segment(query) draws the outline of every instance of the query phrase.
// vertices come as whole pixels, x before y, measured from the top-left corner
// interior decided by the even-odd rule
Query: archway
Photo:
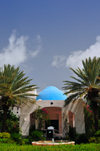
[[[57,129],[58,133],[62,133],[62,108],[58,107],[46,107],[42,109],[46,110],[47,113],[49,118],[49,121],[45,122],[45,129],[49,126],[53,126],[55,129],[56,131]]]
[[[34,112],[30,114],[30,126],[32,126],[33,125],[35,129],[39,129],[40,126],[41,129],[42,130],[47,129],[48,126],[53,126],[58,133],[62,133],[62,108],[58,107],[45,107],[41,109],[42,113],[43,111],[45,115],[46,114],[48,118],[48,120],[43,119],[42,121],[39,121],[39,119],[37,120],[35,116],[35,110]],[[39,125],[41,124],[42,126]]]

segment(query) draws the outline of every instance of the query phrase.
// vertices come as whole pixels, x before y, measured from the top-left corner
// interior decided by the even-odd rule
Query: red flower
[[[86,108],[88,112],[93,113],[92,110],[91,110],[89,105],[87,105]]]
[[[48,114],[48,111],[44,108],[41,110],[46,114]]]

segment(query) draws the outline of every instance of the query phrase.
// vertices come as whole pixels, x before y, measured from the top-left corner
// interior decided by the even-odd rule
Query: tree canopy
[[[0,70],[0,107],[1,111],[3,111],[4,118],[6,121],[7,117],[7,114],[9,110],[10,107],[13,107],[17,105],[21,105],[23,103],[29,99],[27,98],[31,98],[29,97],[36,95],[32,92],[35,88],[36,90],[36,85],[34,85],[30,84],[31,80],[32,79],[30,79],[26,76],[25,75],[24,71],[21,71],[19,67],[14,68],[16,67],[9,65],[4,65],[4,68]],[[3,130],[5,130],[5,123],[4,121],[4,126]]]
[[[82,65],[83,65],[82,69],[78,67],[77,69],[70,68],[74,72],[75,76],[71,76],[72,80],[73,81],[64,81],[64,87],[63,87],[66,92],[64,93],[69,95],[65,102],[65,104],[66,106],[69,102],[74,101],[78,99],[82,99],[83,100],[87,103],[88,103],[92,110],[94,114],[95,126],[96,131],[98,128],[98,111],[100,107],[100,58],[98,58],[94,57],[93,59],[89,58],[83,61],[82,60]]]

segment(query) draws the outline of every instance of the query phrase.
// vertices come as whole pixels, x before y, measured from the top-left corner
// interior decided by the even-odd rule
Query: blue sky
[[[77,66],[82,67],[81,60],[87,57],[100,56],[100,1],[98,0],[37,0],[0,0],[0,62],[1,66],[9,63],[16,66],[20,66],[32,80],[32,84],[37,84],[38,87],[40,87],[39,91],[50,85],[53,85],[61,89],[63,86],[63,80],[69,80],[72,74],[69,69],[69,67],[77,68]]]

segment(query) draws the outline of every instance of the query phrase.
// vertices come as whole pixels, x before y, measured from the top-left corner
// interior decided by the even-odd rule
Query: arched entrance
[[[62,108],[58,107],[46,107],[42,109],[44,109],[44,111],[45,109],[48,115],[49,121],[45,121],[45,128],[46,130],[48,126],[53,126],[55,129],[56,131],[57,129],[58,133],[62,133]]]
[[[35,117],[35,112],[33,112],[30,116],[30,125],[34,125],[35,129],[39,129],[40,125],[40,123],[39,125],[40,122],[42,126],[41,129],[43,130],[48,128],[46,127],[52,126],[56,129],[54,130],[57,130],[58,133],[62,133],[62,108],[58,107],[46,107],[41,109],[44,114],[47,114],[48,120],[43,119],[42,122],[42,124],[39,119],[38,121]]]

